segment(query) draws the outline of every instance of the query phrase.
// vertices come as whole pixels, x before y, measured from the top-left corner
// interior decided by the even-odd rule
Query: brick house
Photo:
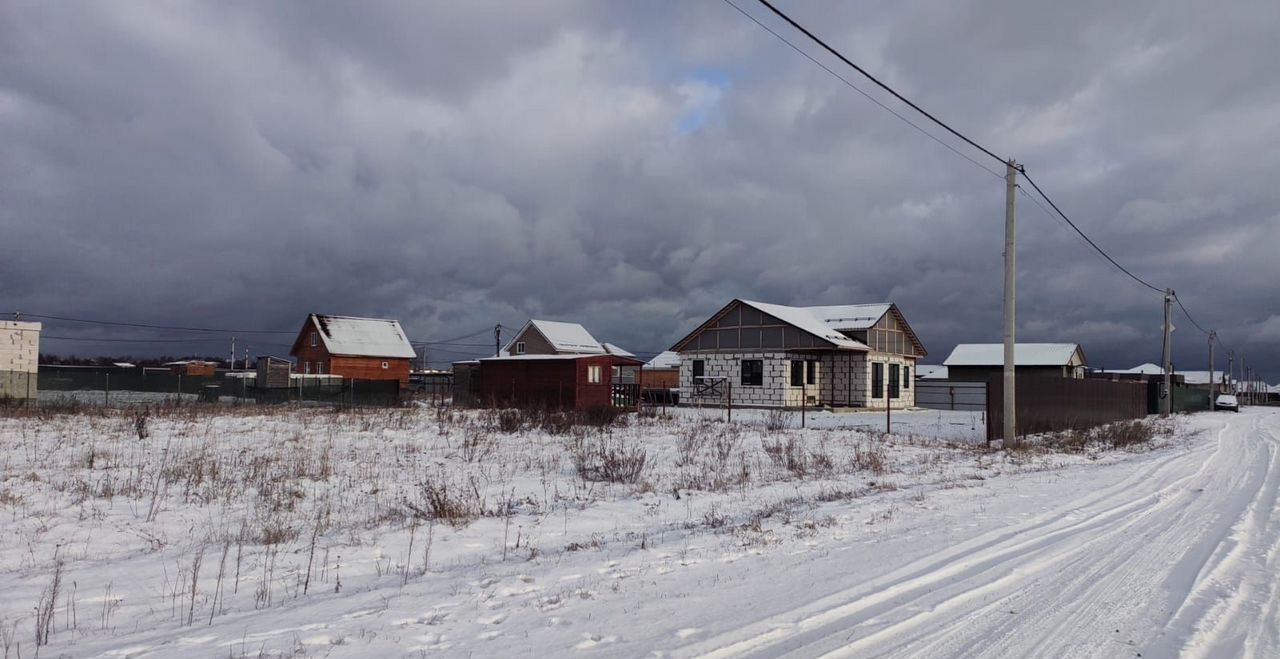
[[[729,400],[733,405],[794,408],[802,405],[830,407],[906,408],[914,406],[913,372],[916,361],[928,353],[895,303],[797,307],[735,299],[671,348],[680,356],[680,399],[682,404],[722,404]]]
[[[397,320],[314,314],[310,314],[294,342],[290,354],[298,360],[297,372],[302,374],[337,375],[350,379],[375,380],[398,380],[403,388],[408,385],[411,361],[416,354]]]

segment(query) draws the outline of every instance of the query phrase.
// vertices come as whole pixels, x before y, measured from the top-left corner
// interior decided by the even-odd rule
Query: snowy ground
[[[335,413],[314,409],[189,407],[142,419],[130,411],[0,418],[0,589],[0,645],[7,656],[31,656],[46,630],[48,656],[729,656],[756,655],[949,656],[1280,656],[1278,411],[1258,409],[1180,418],[1164,437],[1122,450],[1092,444],[1076,450],[985,451],[964,429],[971,415],[928,411],[895,415],[895,435],[884,435],[869,415],[814,415],[801,430],[770,414],[738,415],[730,426],[711,410],[640,419],[610,430],[518,427],[519,419],[418,409]]]

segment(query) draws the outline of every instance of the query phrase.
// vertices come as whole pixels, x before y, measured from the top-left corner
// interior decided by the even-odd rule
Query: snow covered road
[[[1198,415],[1192,423],[1205,432],[1187,447],[1108,467],[1105,473],[1070,486],[1050,488],[1062,498],[1018,523],[991,529],[901,564],[886,559],[883,573],[864,565],[850,571],[847,586],[798,606],[776,609],[767,598],[756,603],[756,619],[677,650],[678,656],[816,656],[971,657],[990,656],[1097,657],[1280,657],[1280,601],[1277,597],[1280,533],[1277,495],[1280,490],[1280,411],[1255,407],[1237,415]]]

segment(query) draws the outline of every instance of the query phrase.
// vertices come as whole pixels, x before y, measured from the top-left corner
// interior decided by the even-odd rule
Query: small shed
[[[292,365],[289,360],[272,356],[259,356],[257,360],[257,374],[255,380],[255,386],[259,388],[287,388],[291,386],[291,369]]]
[[[526,354],[480,359],[480,402],[489,405],[526,408],[571,409],[586,409],[612,405],[612,369],[616,358],[611,355],[562,355]]]

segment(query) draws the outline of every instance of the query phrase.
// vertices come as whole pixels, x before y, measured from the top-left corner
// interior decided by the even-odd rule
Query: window
[[[695,383],[699,382],[704,376],[705,368],[705,361],[701,359],[692,360],[692,378]]]
[[[316,332],[312,332],[310,336],[310,344],[313,348],[318,345],[318,335]]]
[[[763,386],[763,360],[757,359],[745,359],[741,361],[741,386]]]
[[[310,372],[311,362],[304,362],[303,364],[304,370],[304,374],[310,374]]]
[[[902,383],[903,389],[911,389],[911,367],[903,365],[903,379]]]
[[[810,385],[815,385],[817,382],[817,376],[818,362],[815,360],[810,360],[806,361],[807,369],[806,383]]]
[[[805,362],[798,360],[791,361],[790,380],[790,385],[794,387],[804,386],[804,378]]]
[[[613,366],[611,370],[611,375],[614,380],[619,380],[621,372],[619,366]]]
[[[384,361],[381,364],[381,368],[383,369],[387,369],[390,367],[389,366],[388,362]]]
[[[872,385],[871,398],[879,398],[883,397],[884,378],[884,363],[872,363]]]
[[[588,365],[587,370],[587,380],[589,384],[600,384],[602,381],[602,367],[599,365]]]
[[[900,397],[900,376],[901,366],[895,363],[889,365],[889,398],[896,399]]]
[[[324,374],[324,362],[316,362],[316,374]]]
[[[515,354],[520,355],[525,354],[526,346],[525,342],[517,342],[515,346]]]

